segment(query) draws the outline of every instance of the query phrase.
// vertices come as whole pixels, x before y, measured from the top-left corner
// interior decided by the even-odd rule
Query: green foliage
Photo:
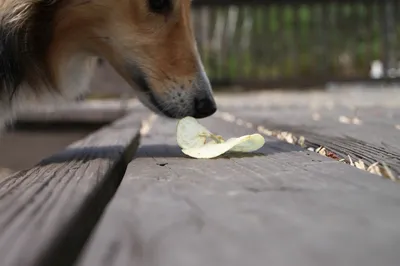
[[[285,5],[262,7],[246,7],[238,9],[237,18],[235,26],[235,33],[231,36],[225,32],[223,38],[226,45],[217,50],[205,45],[200,49],[206,68],[211,78],[269,78],[310,75],[327,74],[341,76],[368,76],[371,60],[382,59],[384,50],[382,32],[384,20],[383,14],[378,5],[350,4],[329,3],[324,5],[299,5],[295,6]],[[396,51],[400,51],[400,17],[395,17],[395,42],[391,44],[391,48]],[[221,16],[228,17],[228,8],[213,10],[215,16]],[[247,31],[244,25],[251,20],[251,28]],[[227,28],[228,22],[226,21],[224,27]]]

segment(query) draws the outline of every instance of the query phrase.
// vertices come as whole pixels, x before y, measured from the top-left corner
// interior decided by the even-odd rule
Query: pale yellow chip
[[[187,149],[182,149],[182,152],[189,156],[196,158],[213,158],[221,155],[229,151],[240,152],[251,152],[255,151],[259,149],[264,145],[265,141],[263,137],[259,134],[252,135],[247,135],[237,138],[233,138],[229,139],[225,142],[220,143],[210,142],[200,147],[189,148]]]
[[[202,146],[206,143],[207,137],[211,135],[211,133],[205,127],[198,123],[196,119],[192,117],[186,117],[178,121],[177,128],[177,141],[179,146],[183,149],[198,147]]]
[[[187,155],[194,158],[212,158],[217,157],[229,151],[240,152],[252,152],[258,150],[265,144],[265,140],[263,136],[259,134],[246,135],[238,138],[231,138],[226,141],[220,136],[213,134],[206,128],[200,124],[199,124],[197,120],[191,117],[187,117],[179,120],[177,127],[177,139],[178,145],[182,148],[182,152]]]
[[[230,149],[230,151],[239,152],[252,152],[257,150],[263,147],[265,143],[265,140],[263,136],[259,134],[253,134],[251,135],[246,135],[240,138],[238,139],[240,139],[239,143],[234,146]]]

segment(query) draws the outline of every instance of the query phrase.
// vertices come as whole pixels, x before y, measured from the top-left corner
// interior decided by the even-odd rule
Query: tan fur
[[[154,95],[159,101],[174,104],[168,94],[183,88],[182,93],[189,95],[196,93],[191,83],[196,80],[202,69],[201,63],[197,53],[190,21],[190,0],[175,0],[175,7],[172,13],[162,16],[148,12],[146,0],[99,0],[86,2],[74,0],[68,3],[57,15],[57,22],[54,39],[49,55],[50,64],[54,66],[54,77],[57,81],[61,79],[63,69],[55,67],[64,64],[60,62],[69,59],[71,54],[75,54],[81,52],[94,55],[100,55],[106,59],[127,82],[134,86],[128,69],[126,69],[124,63],[130,61],[137,63],[145,72]]]
[[[50,72],[49,81],[56,91],[60,92],[63,98],[72,98],[84,91],[87,90],[97,57],[101,57],[107,60],[115,69],[133,88],[137,90],[139,99],[151,109],[158,112],[169,111],[169,115],[173,117],[180,117],[194,114],[194,102],[196,98],[209,97],[213,102],[211,87],[198,54],[191,25],[190,6],[190,0],[172,0],[174,8],[171,12],[161,15],[150,12],[148,6],[148,0],[53,0],[63,2],[55,15],[54,29],[46,60]],[[3,0],[0,5],[1,10],[14,9],[27,10],[18,13],[19,17],[8,23],[17,23],[28,18],[29,6],[37,0]],[[131,63],[137,65],[143,70],[150,88],[151,92],[142,92],[132,78],[131,68],[127,67]],[[149,99],[148,94],[152,94],[160,106],[155,106]]]

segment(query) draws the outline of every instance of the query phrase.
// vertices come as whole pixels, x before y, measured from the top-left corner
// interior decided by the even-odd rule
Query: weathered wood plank
[[[72,123],[68,122],[56,123],[53,122],[49,123],[44,122],[39,124],[35,122],[31,123],[19,123],[13,124],[11,129],[0,134],[0,167],[4,167],[12,169],[16,171],[32,168],[41,160],[65,149],[68,145],[85,137],[106,125],[102,123]]]
[[[0,181],[0,264],[4,266],[19,265],[23,266],[40,265],[58,266],[69,265],[74,261],[94,225],[119,184],[127,164],[132,157],[138,143],[141,120],[144,114],[139,113],[130,115],[107,126],[79,141],[72,144],[64,151],[42,161],[34,168],[19,172],[5,179]]]
[[[293,91],[279,90],[275,91],[249,92],[233,94],[231,93],[220,94],[215,97],[219,106],[229,106],[243,109],[251,107],[268,107],[273,108],[291,107],[295,107],[299,106],[319,109],[328,108],[336,106],[359,107],[371,107],[375,106],[388,107],[400,107],[400,103],[398,100],[400,96],[400,91],[397,86],[389,87],[369,86],[364,84],[361,86],[340,86],[339,88],[330,90],[302,91],[297,90]]]
[[[400,242],[400,187],[376,178],[370,174],[349,166],[270,138],[257,156],[203,160],[185,158],[175,143],[175,122],[159,119],[144,139],[135,159],[129,164],[127,172],[117,192],[97,227],[77,266],[161,265],[166,266],[183,265],[187,266],[208,265],[231,266],[255,265],[292,266],[326,266],[349,265],[356,266],[397,265],[400,260],[398,249]],[[216,118],[209,118],[201,121],[212,130],[229,137],[253,132],[245,128],[228,123]]]
[[[19,112],[16,117],[17,121],[28,122],[57,122],[61,121],[66,122],[104,123],[108,123],[120,118],[130,112],[139,110],[139,111],[143,109],[141,104],[135,99],[127,99],[126,101],[122,101],[118,100],[88,100],[77,102],[70,102],[57,105],[28,106]]]
[[[260,126],[269,130],[290,132],[295,136],[305,136],[307,146],[315,148],[321,146],[345,159],[351,156],[352,161],[363,160],[367,166],[376,162],[385,163],[391,170],[393,179],[400,178],[400,143],[399,139],[400,129],[400,92],[397,87],[388,88],[372,87],[364,86],[346,86],[324,91],[294,92],[284,92],[280,91],[272,92],[250,93],[239,95],[221,95],[218,99],[219,109],[227,111],[234,115],[242,124],[244,119],[255,127]],[[348,120],[357,117],[362,124],[344,124],[342,117]]]
[[[361,158],[368,165],[378,162],[383,162],[387,164],[394,173],[395,176],[400,176],[400,127],[400,108],[374,107],[361,107],[354,110],[340,106],[333,107],[329,109],[323,109],[313,110],[307,107],[286,107],[272,109],[267,107],[259,108],[236,109],[232,107],[224,109],[229,113],[233,114],[236,118],[253,124],[255,128],[262,126],[268,130],[285,131],[293,133],[296,136],[304,136],[308,145],[314,148],[322,146],[335,153],[343,158],[351,157],[354,162]],[[346,121],[355,117],[362,123],[360,124],[353,124]]]

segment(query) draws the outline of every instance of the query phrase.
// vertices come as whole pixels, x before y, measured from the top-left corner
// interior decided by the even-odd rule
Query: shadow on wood
[[[2,266],[20,265],[33,266],[68,266],[72,265],[80,253],[92,231],[95,227],[105,208],[117,189],[125,172],[127,165],[131,160],[139,144],[142,113],[124,117],[94,132],[83,139],[73,143],[63,152],[44,160],[37,166],[17,173],[0,181],[0,257]]]
[[[181,148],[177,145],[169,145],[157,144],[155,145],[144,145],[140,147],[135,157],[138,158],[180,158],[195,159],[185,155],[181,150]],[[277,144],[283,144],[280,142],[273,143],[276,141],[268,141],[259,151],[255,152],[248,153],[232,152],[228,152],[221,155],[212,159],[220,159],[243,158],[247,158],[267,156],[272,154],[276,152],[287,152],[285,151],[279,151],[270,149],[266,149],[269,145],[273,146]],[[298,147],[294,146],[292,151],[298,151]]]

